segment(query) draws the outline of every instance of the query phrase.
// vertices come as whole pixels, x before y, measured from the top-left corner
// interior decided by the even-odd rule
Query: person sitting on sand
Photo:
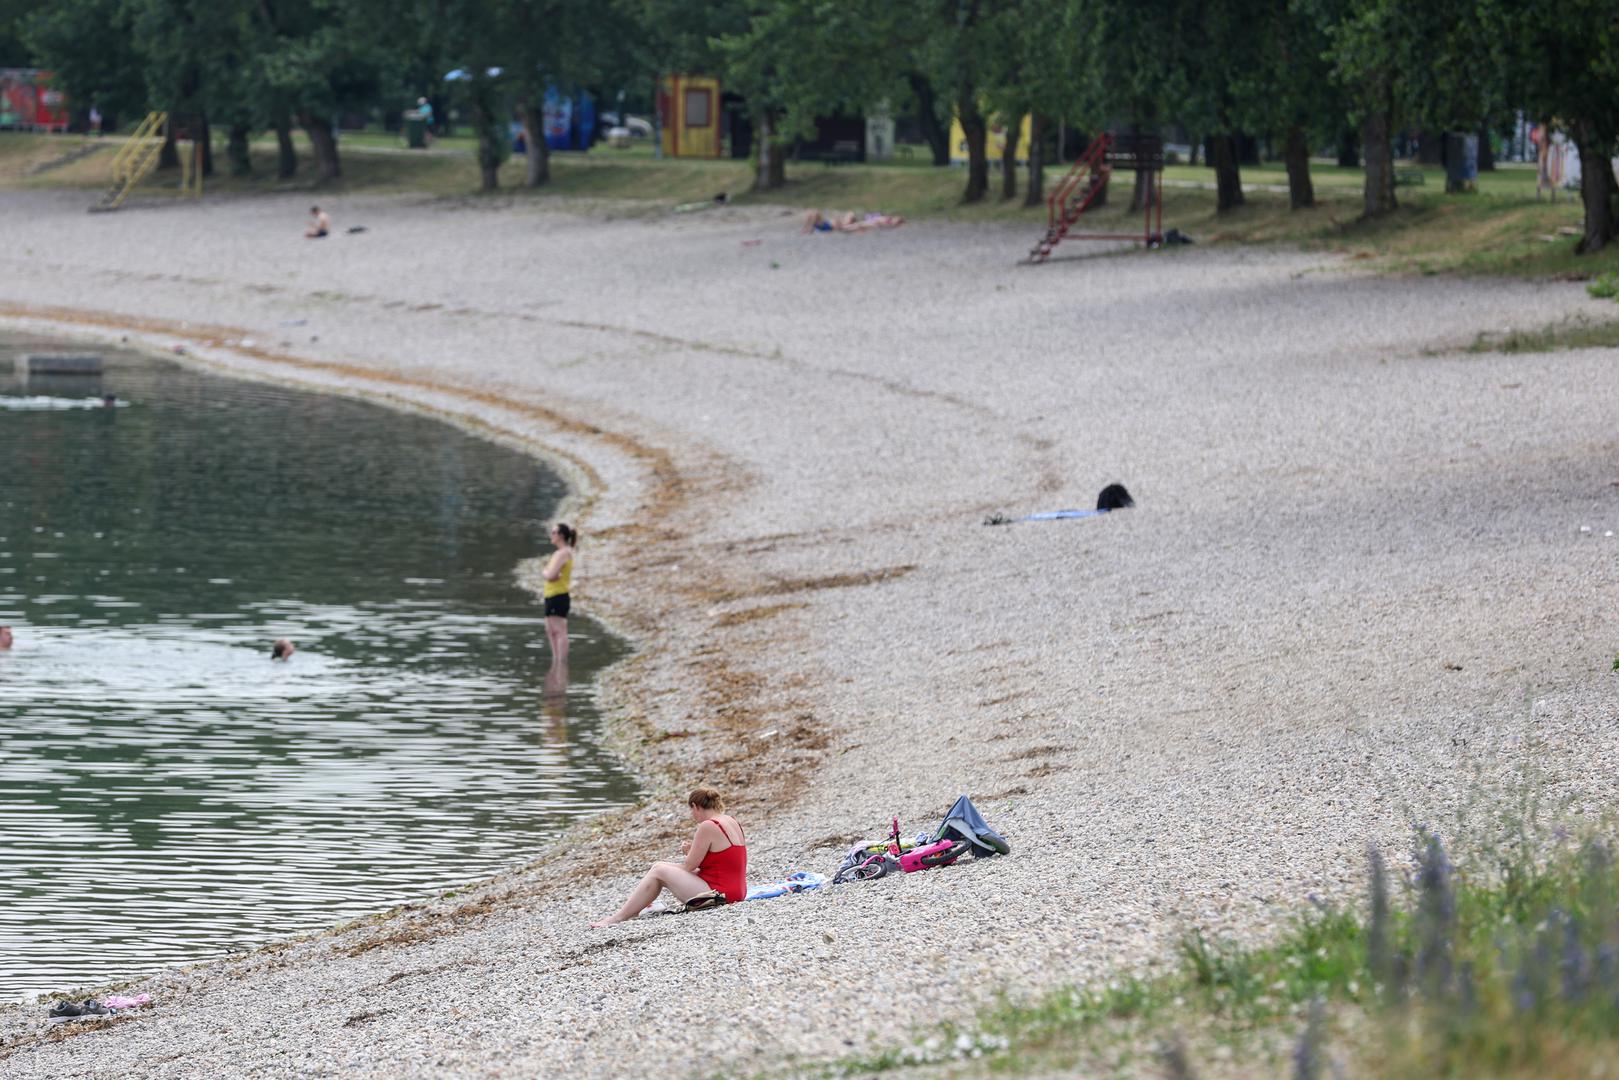
[[[295,644],[286,638],[278,638],[273,643],[271,653],[271,660],[288,661],[295,651]]]
[[[304,234],[306,238],[322,238],[329,235],[331,227],[330,217],[318,206],[312,206],[310,212],[314,219]]]
[[[709,890],[719,891],[729,903],[741,902],[747,895],[746,874],[747,852],[743,830],[735,818],[724,813],[724,804],[719,792],[712,787],[699,787],[690,793],[688,800],[691,816],[698,824],[692,838],[681,844],[686,856],[683,864],[665,861],[655,862],[630,894],[624,905],[611,917],[592,924],[593,929],[625,921],[639,915],[666,887],[682,904]]]

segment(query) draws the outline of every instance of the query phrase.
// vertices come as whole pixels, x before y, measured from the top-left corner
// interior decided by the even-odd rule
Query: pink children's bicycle
[[[848,852],[833,879],[833,884],[859,880],[875,880],[897,872],[910,873],[952,864],[968,852],[972,846],[967,840],[950,838],[927,842],[924,834],[916,840],[900,838],[898,818],[894,817],[891,834],[887,842],[858,844]]]

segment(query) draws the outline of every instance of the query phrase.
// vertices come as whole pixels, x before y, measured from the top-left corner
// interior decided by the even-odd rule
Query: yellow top
[[[549,597],[568,594],[570,590],[571,572],[574,559],[570,556],[562,565],[559,576],[556,580],[547,580],[544,585],[542,595],[547,598]]]

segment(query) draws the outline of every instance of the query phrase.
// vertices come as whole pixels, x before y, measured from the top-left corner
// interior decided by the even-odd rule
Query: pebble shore
[[[1017,264],[1035,238],[1021,228],[923,222],[872,235],[799,235],[794,213],[735,207],[673,218],[520,199],[332,198],[334,237],[303,241],[304,196],[139,204],[113,215],[86,215],[83,192],[0,194],[0,325],[145,346],[250,377],[285,380],[433,412],[545,454],[570,476],[585,537],[575,599],[638,646],[603,684],[620,743],[655,794],[647,804],[580,828],[526,869],[368,921],[136,983],[157,1006],[86,1030],[45,1029],[43,1006],[0,1006],[0,1072],[9,1078],[746,1075],[912,1044],[940,1020],[966,1024],[995,1000],[1167,965],[1182,931],[1264,935],[1312,895],[1353,897],[1369,841],[1401,848],[1412,821],[1443,824],[1478,791],[1535,766],[1548,795],[1591,810],[1612,805],[1619,748],[1619,676],[1612,674],[1619,573],[1619,349],[1512,356],[1461,351],[1480,334],[1607,314],[1578,284],[1375,276],[1329,252],[1200,247],[1150,254],[1063,246],[1048,266]],[[1012,842],[1014,856],[813,895],[596,930],[650,859],[678,857],[686,788],[718,785],[749,829],[752,878],[832,868],[852,838],[931,827],[963,791]],[[1084,506],[1118,480],[1139,506],[1099,518],[986,527],[984,517]]]

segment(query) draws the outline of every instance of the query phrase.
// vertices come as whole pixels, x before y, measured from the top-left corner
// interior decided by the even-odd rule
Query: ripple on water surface
[[[509,865],[541,847],[572,819],[623,803],[635,788],[600,747],[590,679],[622,649],[587,621],[574,618],[571,684],[550,673],[538,606],[512,582],[512,565],[546,550],[546,520],[562,491],[557,479],[526,457],[441,424],[356,402],[206,376],[158,361],[113,355],[100,378],[0,381],[0,459],[9,463],[0,498],[0,622],[15,625],[18,643],[0,658],[0,998],[77,986],[206,958],[431,893]],[[96,401],[116,393],[122,408],[7,407],[6,400]],[[285,665],[267,659],[270,639],[291,636],[300,649]],[[40,351],[40,342],[0,341],[0,373],[9,372],[14,350]]]

